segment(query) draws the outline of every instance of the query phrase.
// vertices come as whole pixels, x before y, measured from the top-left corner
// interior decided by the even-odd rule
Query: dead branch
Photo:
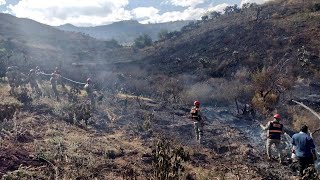
[[[320,120],[320,115],[317,113],[312,109],[300,102],[293,100],[291,101],[294,102],[298,104],[308,110]],[[311,138],[312,136],[315,132],[320,131],[320,128],[319,128],[313,132],[310,133]]]

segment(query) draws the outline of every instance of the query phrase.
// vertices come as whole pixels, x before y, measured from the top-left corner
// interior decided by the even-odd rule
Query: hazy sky
[[[224,8],[229,5],[237,4],[241,7],[241,4],[249,2],[262,3],[269,0],[0,0],[0,12],[9,13],[18,17],[29,18],[45,24],[54,25],[60,25],[68,23],[79,26],[92,26],[108,24],[118,21],[134,19],[142,23],[155,23],[180,20],[189,20],[200,19],[202,15],[208,11],[223,11]]]

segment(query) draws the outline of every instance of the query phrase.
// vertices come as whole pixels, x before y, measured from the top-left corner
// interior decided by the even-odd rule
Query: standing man
[[[57,81],[59,77],[59,74],[56,74],[55,72],[51,74],[51,76],[50,81],[54,96],[56,97],[57,101],[61,100],[59,98],[59,94],[57,88]]]
[[[65,88],[65,85],[61,75],[61,72],[59,68],[57,67],[56,66],[54,73],[58,75],[57,84],[61,84],[62,88],[66,89]]]
[[[16,72],[13,71],[15,70],[11,67],[8,67],[7,69],[6,76],[10,87],[9,94],[11,95],[15,95],[16,79]]]
[[[36,79],[38,83],[42,86],[43,83],[42,78],[42,73],[43,73],[38,65],[37,67],[36,65],[35,75],[36,73]]]
[[[92,109],[95,109],[95,102],[94,95],[93,90],[94,92],[92,82],[90,78],[88,78],[86,83],[84,87],[84,88],[87,93],[89,100],[90,98],[91,104]]]
[[[194,105],[191,109],[190,114],[191,114],[191,118],[194,122],[194,127],[196,135],[196,140],[200,143],[201,143],[201,139],[203,135],[203,121],[200,110],[200,102],[195,100]]]
[[[273,144],[274,144],[278,153],[279,159],[279,163],[282,163],[281,154],[281,145],[280,147],[281,139],[281,135],[285,133],[284,132],[283,124],[280,123],[281,116],[278,114],[276,114],[273,116],[274,120],[269,122],[268,123],[266,126],[261,125],[261,126],[263,130],[268,130],[267,135],[267,141],[266,146],[268,159],[271,160],[272,156],[271,155],[271,148]]]
[[[36,80],[36,71],[33,69],[31,69],[28,75],[30,86],[31,87],[33,94],[34,92],[39,96],[41,96],[41,91]]]
[[[300,176],[302,176],[304,175],[303,171],[311,165],[315,163],[314,162],[317,158],[315,149],[315,145],[313,139],[307,134],[308,132],[308,127],[305,125],[303,125],[300,130],[300,132],[293,135],[292,138],[293,151],[295,154],[298,160],[299,164],[299,168]]]

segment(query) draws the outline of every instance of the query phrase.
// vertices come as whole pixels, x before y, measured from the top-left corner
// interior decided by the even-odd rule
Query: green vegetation
[[[312,132],[319,128],[319,120],[292,103],[292,99],[301,101],[320,113],[318,98],[319,94],[320,67],[319,44],[320,35],[317,29],[320,19],[317,1],[280,0],[262,5],[247,4],[241,9],[236,6],[228,6],[226,14],[211,12],[203,20],[191,22],[180,31],[169,32],[163,29],[159,34],[160,41],[153,42],[149,36],[144,34],[137,38],[133,47],[120,46],[116,41],[107,42],[93,39],[80,33],[65,33],[35,24],[41,31],[33,32],[25,28],[25,33],[10,31],[1,42],[1,51],[13,56],[1,55],[2,62],[21,67],[21,72],[26,73],[36,65],[40,64],[47,72],[51,72],[54,66],[61,65],[62,75],[83,82],[90,76],[101,92],[101,99],[95,112],[87,112],[88,107],[84,105],[85,99],[75,87],[74,92],[64,93],[61,103],[49,98],[26,100],[9,97],[7,84],[1,84],[0,99],[4,104],[1,109],[13,109],[9,104],[13,102],[23,107],[17,121],[15,110],[3,117],[0,146],[3,154],[11,160],[16,171],[4,170],[9,177],[23,176],[29,179],[40,177],[62,179],[127,179],[131,178],[186,179],[236,179],[291,179],[288,167],[272,163],[273,168],[268,168],[264,158],[261,143],[255,141],[261,140],[255,122],[265,123],[276,113],[280,113],[287,128],[297,131],[302,124],[307,124]],[[205,132],[205,145],[194,144],[192,124],[186,117],[194,100],[199,100],[209,116]],[[154,141],[156,134],[168,134],[184,144],[177,146],[172,139],[161,139]],[[42,88],[46,95],[50,94],[50,86],[47,82]],[[248,104],[256,116],[243,113]],[[69,65],[74,62],[92,62],[76,64],[76,68]],[[319,134],[315,134],[315,141],[319,144]],[[237,127],[234,122],[243,124]],[[187,161],[189,153],[191,161]]]
[[[134,40],[134,47],[140,49],[144,48],[144,47],[152,45],[152,40],[150,36],[146,34],[142,34],[144,35],[141,35],[137,38]]]
[[[173,146],[171,142],[167,139],[161,138],[156,141],[152,151],[153,161],[152,165],[153,167],[153,178],[156,179],[162,180],[179,179],[183,179],[183,174],[185,170],[183,162],[187,161],[190,158],[188,153],[186,153],[184,149],[181,147],[177,147]]]

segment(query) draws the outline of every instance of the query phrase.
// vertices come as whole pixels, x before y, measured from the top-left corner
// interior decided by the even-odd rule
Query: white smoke
[[[243,4],[250,3],[262,4],[267,2],[272,0],[241,0],[240,6],[242,7]]]

